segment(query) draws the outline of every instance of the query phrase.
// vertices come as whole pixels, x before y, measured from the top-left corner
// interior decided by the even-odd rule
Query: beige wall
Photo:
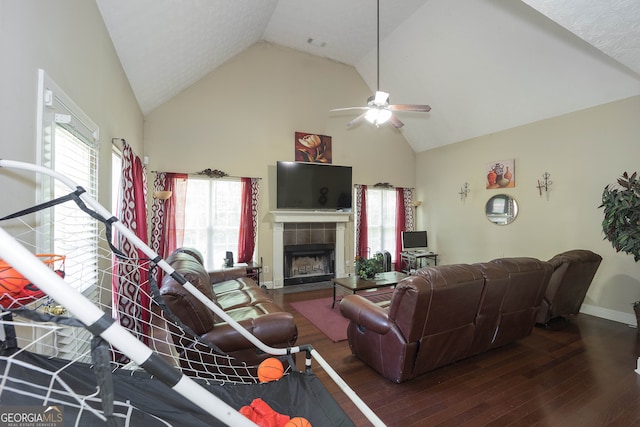
[[[258,255],[263,257],[265,265],[272,267],[272,225],[269,211],[275,209],[275,165],[278,160],[294,161],[294,131],[332,135],[333,164],[353,166],[354,183],[369,184],[388,182],[398,186],[414,187],[414,153],[398,131],[388,126],[377,129],[365,124],[349,129],[345,125],[360,112],[330,113],[331,108],[364,105],[371,91],[352,67],[332,61],[263,42],[251,47],[168,102],[147,115],[145,123],[145,153],[150,159],[149,170],[184,172],[196,172],[208,168],[222,170],[233,176],[246,176],[263,178],[260,184]],[[348,226],[346,255],[350,258],[353,254],[353,223]],[[271,280],[270,272],[264,276],[267,281]]]
[[[99,191],[101,204],[110,207],[110,158],[112,137],[126,138],[138,153],[142,151],[143,137],[143,118],[94,1],[78,0],[54,0],[40,1],[0,0],[0,130],[0,158],[35,163],[36,159],[36,101],[38,69],[42,68],[57,84],[100,128],[100,178]],[[0,169],[0,187],[3,200],[12,200],[0,206],[0,213],[8,213],[33,203],[35,196],[33,174],[26,174],[27,179],[19,179],[15,173]]]
[[[601,230],[602,210],[598,209],[603,188],[617,179],[625,171],[639,170],[640,96],[628,99],[420,153],[416,157],[416,182],[418,197],[423,203],[418,212],[418,222],[429,231],[430,243],[439,254],[443,263],[478,262],[504,256],[531,256],[546,260],[561,251],[576,248],[590,249],[603,256],[603,261],[585,301],[584,311],[614,320],[635,323],[630,303],[640,299],[640,265],[634,263],[632,256],[616,252],[604,238]],[[516,198],[521,210],[515,222],[506,226],[495,226],[484,217],[484,206],[489,197],[500,190],[485,190],[486,164],[492,161],[515,158],[516,186],[504,192]],[[541,198],[535,185],[545,171],[551,174],[551,190]],[[469,182],[472,191],[464,202],[458,193],[465,181]]]

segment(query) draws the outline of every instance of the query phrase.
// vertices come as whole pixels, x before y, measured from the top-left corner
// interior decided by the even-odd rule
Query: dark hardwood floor
[[[634,372],[640,351],[640,335],[627,325],[581,314],[572,319],[563,327],[554,330],[535,328],[531,336],[518,342],[436,370],[402,384],[396,384],[384,379],[351,354],[347,341],[333,343],[290,306],[290,302],[330,296],[331,288],[286,294],[280,290],[270,291],[275,300],[286,310],[294,314],[299,330],[298,344],[311,344],[368,406],[389,426],[640,426],[640,376]],[[370,425],[367,420],[318,365],[314,364],[312,369],[358,427]]]

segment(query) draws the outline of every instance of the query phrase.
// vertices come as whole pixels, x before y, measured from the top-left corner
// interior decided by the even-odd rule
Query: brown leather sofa
[[[177,250],[166,260],[173,268],[236,321],[263,342],[272,347],[285,348],[294,345],[297,339],[297,328],[291,314],[283,311],[252,279],[245,277],[246,272],[243,268],[229,269],[207,272],[201,262],[202,258],[196,250],[182,248]],[[208,307],[198,300],[171,276],[165,276],[160,287],[160,294],[164,303],[177,318],[203,340],[219,348],[222,352],[251,365],[255,364],[269,356],[260,351],[236,330],[213,313]],[[174,329],[174,342],[183,371],[202,369],[202,366],[195,366],[203,356],[201,352],[207,350],[187,337],[176,338],[179,334],[174,323],[169,321],[169,326]]]
[[[536,323],[546,325],[553,319],[561,318],[565,316],[578,314],[590,285],[602,260],[601,256],[589,250],[573,249],[556,255],[548,261],[554,269],[537,316]]]
[[[394,291],[388,308],[376,305],[360,295],[348,295],[341,300],[340,307],[342,315],[350,320],[347,333],[351,351],[380,374],[394,382],[400,383],[437,368],[528,336],[534,327],[536,316],[552,271],[551,264],[532,258],[502,258],[485,263],[470,265],[466,264],[444,265],[424,268],[399,282]]]

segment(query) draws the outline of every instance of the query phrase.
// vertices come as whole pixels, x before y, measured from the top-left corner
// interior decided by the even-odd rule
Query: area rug
[[[349,321],[340,314],[339,303],[337,303],[333,309],[331,308],[333,300],[332,297],[295,302],[291,302],[291,306],[309,321],[333,342],[339,342],[347,339],[347,328]],[[386,297],[378,293],[374,296],[368,298],[375,302],[391,298],[391,293],[387,291]]]

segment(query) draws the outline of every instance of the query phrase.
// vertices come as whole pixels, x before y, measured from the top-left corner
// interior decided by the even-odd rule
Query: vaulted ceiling
[[[380,0],[380,89],[389,92],[393,103],[428,103],[432,108],[431,113],[405,113],[400,117],[406,124],[400,131],[416,152],[480,136],[640,94],[640,1],[630,0]],[[142,111],[147,114],[254,43],[263,40],[352,65],[372,90],[376,91],[376,0],[96,0],[107,28]],[[353,106],[363,105],[366,100],[354,99]],[[345,125],[356,113],[352,116],[344,115]]]

